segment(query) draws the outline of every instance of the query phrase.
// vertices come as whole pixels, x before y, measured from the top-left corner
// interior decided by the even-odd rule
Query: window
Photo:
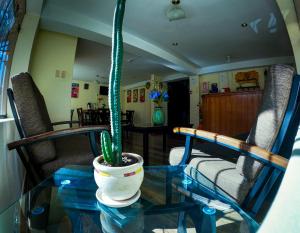
[[[12,29],[15,23],[15,16],[14,5],[15,5],[13,0],[2,0],[0,4],[0,117],[2,117],[6,115],[6,89],[8,85],[9,58],[10,47],[9,40],[9,36]]]

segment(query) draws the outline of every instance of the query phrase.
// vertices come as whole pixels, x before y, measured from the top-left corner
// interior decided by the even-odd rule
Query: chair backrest
[[[40,134],[51,131],[53,131],[53,129],[44,99],[42,95],[33,81],[29,73],[20,73],[11,79],[13,90],[13,92],[10,90],[7,91],[11,93],[9,96],[10,104],[12,108],[15,120],[19,131],[20,137],[27,137]],[[55,144],[51,141],[43,141],[45,142],[36,143],[27,148],[32,156],[32,162],[39,164],[45,163],[52,160],[56,158],[56,153]]]
[[[84,124],[84,120],[83,109],[81,108],[77,108],[77,112],[79,124],[79,126],[83,126]]]
[[[261,106],[256,120],[247,139],[248,144],[255,145],[274,153],[279,152],[273,150],[274,146],[279,134],[287,112],[289,102],[294,102],[296,101],[291,94],[293,83],[293,79],[295,75],[295,71],[293,67],[286,65],[275,65],[270,68],[268,77],[265,81],[265,88]],[[251,181],[255,179],[263,167],[262,163],[248,156],[241,155],[238,160],[236,169],[237,168],[241,174]]]
[[[130,110],[126,110],[126,118],[127,124],[133,125],[134,116],[134,112],[136,111]]]
[[[70,127],[72,128],[73,125],[73,121],[74,109],[71,109],[70,112]]]

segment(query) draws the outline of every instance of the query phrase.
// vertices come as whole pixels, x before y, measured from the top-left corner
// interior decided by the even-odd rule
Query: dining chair
[[[279,181],[286,168],[295,136],[300,117],[299,108],[300,97],[299,92],[300,75],[296,75],[293,67],[286,65],[274,65],[270,67],[269,74],[265,81],[265,86],[262,103],[256,119],[246,141],[243,141],[214,133],[190,128],[174,128],[174,132],[186,136],[185,147],[178,147],[174,148],[170,151],[169,160],[171,165],[188,164],[187,173],[195,179],[198,180],[188,168],[195,168],[215,184],[215,189],[220,189],[227,194],[232,200],[250,211],[255,216],[271,191]],[[240,152],[236,163],[225,158],[236,153]],[[194,139],[200,139],[208,142],[193,146]],[[225,152],[220,148],[228,148]]]

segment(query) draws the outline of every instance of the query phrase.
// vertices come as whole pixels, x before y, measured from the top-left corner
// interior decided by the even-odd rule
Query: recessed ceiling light
[[[241,27],[247,27],[249,25],[247,23],[243,23],[242,22]]]
[[[178,42],[173,42],[172,45],[174,46],[178,46]]]

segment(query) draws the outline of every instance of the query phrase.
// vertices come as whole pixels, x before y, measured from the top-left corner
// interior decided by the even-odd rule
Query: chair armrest
[[[173,129],[173,132],[179,134],[192,137],[201,139],[218,144],[251,156],[261,161],[274,164],[275,166],[285,170],[288,164],[288,159],[285,158],[279,155],[274,154],[268,151],[257,146],[250,145],[244,141],[218,134],[202,130],[198,130],[190,128],[182,128],[178,127]]]
[[[67,129],[52,131],[47,132],[42,134],[35,135],[30,137],[24,138],[17,141],[12,142],[7,145],[8,149],[11,150],[16,149],[16,148],[28,145],[42,141],[49,140],[57,138],[62,137],[79,134],[83,134],[95,132],[100,132],[104,130],[109,130],[109,126],[90,126],[86,127],[72,128]]]

